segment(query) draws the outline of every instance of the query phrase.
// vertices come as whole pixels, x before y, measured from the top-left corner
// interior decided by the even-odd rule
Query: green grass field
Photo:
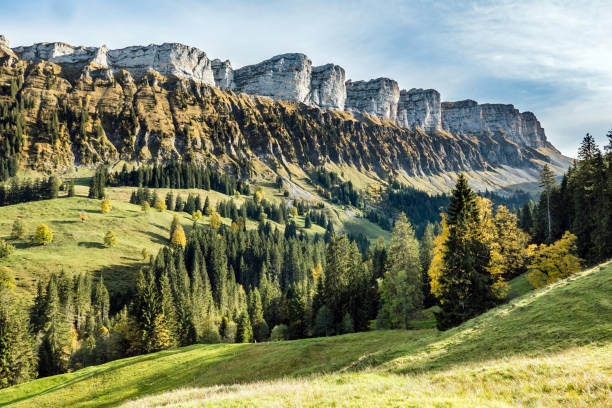
[[[133,407],[148,406],[295,406],[304,407],[327,406],[419,406],[451,407],[567,406],[606,407],[612,399],[612,300],[612,263],[582,272],[544,288],[529,292],[458,327],[444,332],[428,329],[401,331],[378,331],[333,337],[261,344],[199,345],[116,361],[66,374],[41,379],[0,391],[0,406],[31,407],[70,406],[74,407],[113,406],[123,403]]]

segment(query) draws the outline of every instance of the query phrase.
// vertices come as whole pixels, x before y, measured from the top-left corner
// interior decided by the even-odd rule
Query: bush
[[[148,213],[149,209],[150,209],[150,205],[148,201],[143,201],[142,206],[141,204],[141,209],[144,213]]]
[[[216,324],[211,323],[204,328],[202,335],[201,342],[207,344],[217,344],[221,342],[221,337],[217,328]]]
[[[113,247],[117,244],[117,240],[113,231],[108,231],[105,236],[104,239],[104,246],[109,247]]]
[[[269,335],[269,327],[265,320],[262,320],[262,321],[255,323],[254,328],[253,326],[254,337],[257,342],[261,342],[267,340]]]
[[[106,197],[102,200],[101,205],[101,212],[105,214],[110,212],[112,208],[112,203],[110,198],[108,197]]]
[[[8,243],[4,240],[0,240],[0,259],[10,256],[13,252],[15,248],[14,247],[14,246]]]
[[[27,231],[27,227],[25,223],[22,218],[18,218],[13,222],[11,237],[14,239],[19,239],[24,237]]]
[[[167,208],[165,201],[162,200],[158,198],[155,202],[154,204],[154,208],[159,212],[162,212],[166,210]]]
[[[271,342],[272,341],[276,341],[287,340],[289,337],[289,329],[287,325],[281,324],[280,325],[276,325],[272,330],[270,337]]]
[[[53,234],[51,229],[45,224],[40,224],[37,228],[34,237],[34,242],[38,244],[45,245],[50,244],[53,240]]]

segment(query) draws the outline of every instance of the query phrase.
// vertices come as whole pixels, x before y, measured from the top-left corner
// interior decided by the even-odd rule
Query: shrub
[[[289,329],[287,325],[281,324],[280,325],[276,325],[272,330],[270,337],[271,342],[272,341],[276,341],[287,340],[289,336]]]
[[[37,228],[34,237],[34,242],[38,244],[45,245],[50,244],[53,240],[53,234],[51,229],[45,224],[40,224]]]
[[[165,201],[162,200],[158,198],[156,201],[155,200],[154,207],[158,212],[162,212],[166,210],[167,208]]]
[[[105,236],[104,239],[104,245],[107,247],[113,247],[117,244],[117,240],[113,231],[108,231]]]
[[[201,342],[207,344],[216,344],[221,342],[221,337],[218,330],[216,325],[211,323],[204,328],[202,335]]]
[[[17,218],[13,223],[11,236],[15,239],[19,239],[24,237],[27,231],[27,227],[25,223],[22,218]]]
[[[102,200],[101,205],[101,212],[105,214],[110,212],[112,208],[112,202],[110,198],[108,197],[106,197]]]
[[[148,201],[143,201],[142,206],[141,204],[141,209],[144,213],[148,213],[149,209],[150,209],[150,205]]]
[[[149,251],[145,248],[143,248],[141,252],[141,253],[143,260],[147,260],[151,255]]]
[[[13,252],[15,248],[14,247],[14,246],[8,243],[4,240],[0,240],[0,259],[10,256]]]

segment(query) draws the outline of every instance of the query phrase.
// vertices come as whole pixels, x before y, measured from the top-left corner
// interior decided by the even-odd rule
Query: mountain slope
[[[557,172],[564,171],[569,163],[546,139],[535,117],[521,114],[508,104],[491,118],[504,117],[507,124],[492,119],[481,122],[475,119],[492,110],[486,105],[470,105],[468,111],[453,114],[467,119],[454,135],[445,130],[439,108],[437,125],[403,127],[389,117],[367,107],[380,98],[377,79],[362,85],[364,94],[358,97],[368,101],[362,111],[323,110],[286,97],[277,100],[216,87],[210,80],[196,81],[200,76],[188,76],[154,65],[141,67],[101,66],[94,51],[55,43],[28,50],[18,46],[16,53],[0,44],[0,102],[11,115],[4,125],[16,134],[21,121],[23,138],[6,133],[0,146],[11,140],[10,150],[21,157],[24,164],[41,169],[65,169],[77,165],[89,165],[123,159],[144,161],[183,158],[253,176],[266,176],[295,174],[314,166],[332,163],[338,166],[356,170],[363,175],[385,180],[392,175],[425,189],[439,191],[449,189],[455,172],[470,172],[478,188],[491,188],[535,180],[542,164],[548,161]],[[523,129],[535,128],[535,140],[523,141]],[[178,69],[185,60],[178,58],[167,65]],[[185,47],[174,44],[167,46],[183,53]],[[85,65],[79,56],[94,58]],[[274,66],[263,70],[274,74],[278,68]],[[280,90],[286,85],[286,80],[277,84]],[[249,88],[253,92],[259,92],[259,87]]]
[[[113,406],[130,399],[180,388],[238,384],[268,380],[274,382],[180,391],[137,402],[132,406],[164,404],[203,406],[221,405],[236,406],[290,406],[317,406],[334,404],[345,406],[405,406],[412,403],[418,406],[492,406],[541,405],[604,406],[611,396],[609,385],[612,374],[608,362],[612,352],[612,304],[608,295],[612,289],[612,264],[608,263],[517,298],[454,329],[441,333],[434,330],[396,331],[379,331],[334,337],[272,343],[237,345],[199,345],[121,360],[63,375],[45,378],[0,391],[0,405],[23,406]],[[322,377],[309,377],[318,373],[328,373]]]

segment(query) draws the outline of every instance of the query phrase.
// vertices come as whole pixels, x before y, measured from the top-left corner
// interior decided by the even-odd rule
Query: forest
[[[139,271],[132,299],[111,313],[109,293],[102,278],[81,274],[70,278],[64,273],[39,282],[33,305],[28,308],[15,292],[15,278],[9,268],[0,268],[0,383],[4,388],[33,378],[60,373],[124,357],[199,343],[246,343],[333,335],[373,329],[410,329],[413,318],[426,308],[436,305],[437,328],[445,331],[506,301],[509,281],[525,272],[535,288],[571,275],[582,267],[610,257],[612,185],[612,133],[603,153],[588,134],[583,140],[575,163],[558,183],[546,165],[542,168],[540,196],[536,203],[526,203],[517,213],[503,205],[498,205],[472,191],[465,175],[460,175],[443,210],[440,223],[426,222],[421,239],[403,210],[411,207],[408,193],[400,187],[389,193],[390,203],[397,203],[399,213],[393,225],[389,244],[380,239],[374,244],[334,229],[332,223],[307,204],[297,204],[290,210],[267,203],[258,189],[240,207],[231,201],[219,202],[215,208],[198,197],[156,196],[155,187],[206,187],[247,192],[248,185],[227,176],[179,163],[111,174],[101,167],[92,178],[89,197],[105,198],[104,185],[138,184],[131,201],[144,207],[151,205],[161,211],[171,209],[195,214],[193,228],[185,232],[175,215],[165,246],[155,256],[143,253],[144,265]],[[310,237],[300,232],[291,219],[298,213],[326,227],[325,237]],[[60,182],[52,178],[27,189],[32,199],[57,197]],[[198,211],[210,215],[210,224],[197,223]],[[268,220],[274,218],[287,222],[283,232]],[[246,230],[245,219],[258,221],[258,229]],[[16,195],[23,188],[13,182],[6,191]],[[232,220],[230,226],[220,222],[220,213]],[[429,205],[433,208],[441,203],[441,197],[434,197]],[[111,212],[102,200],[102,212]],[[15,220],[14,229],[19,231],[19,220]],[[115,245],[111,235],[107,245]]]

